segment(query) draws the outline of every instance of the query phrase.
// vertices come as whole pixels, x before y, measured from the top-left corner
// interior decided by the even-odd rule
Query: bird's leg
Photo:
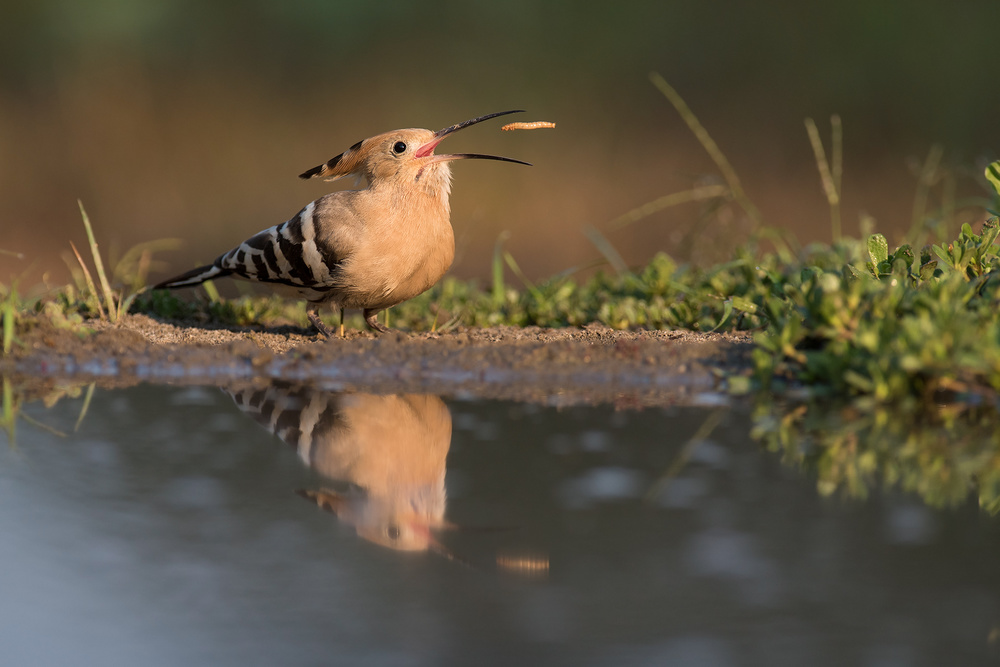
[[[340,325],[339,329],[340,337],[345,338],[344,319],[345,308],[341,307],[340,310]]]
[[[310,321],[318,331],[322,335],[326,338],[332,338],[332,333],[328,327],[320,320],[317,307],[313,306],[307,308],[307,316]]]
[[[378,322],[376,318],[379,310],[365,309],[363,313],[366,323],[370,328],[380,333],[386,333],[390,330]]]

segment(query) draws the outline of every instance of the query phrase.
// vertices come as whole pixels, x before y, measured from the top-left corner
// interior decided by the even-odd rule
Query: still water
[[[915,495],[875,491],[864,501],[818,495],[817,481],[751,440],[748,410],[713,406],[617,411],[611,406],[562,408],[420,396],[346,394],[276,385],[264,388],[145,387],[97,391],[76,432],[82,398],[24,405],[15,442],[0,449],[0,665],[464,665],[968,665],[1000,663],[1000,521],[981,511],[975,499],[948,509],[929,508]]]

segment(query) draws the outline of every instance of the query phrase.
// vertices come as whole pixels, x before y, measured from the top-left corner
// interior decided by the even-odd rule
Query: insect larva
[[[516,122],[505,125],[501,128],[503,131],[520,130],[530,130],[544,128],[555,128],[556,124],[554,122],[542,121],[536,121],[532,122]]]
[[[547,573],[549,569],[549,561],[547,557],[542,556],[538,557],[528,556],[507,556],[499,555],[496,559],[496,563],[499,568],[503,570],[517,572],[526,575],[541,575]]]

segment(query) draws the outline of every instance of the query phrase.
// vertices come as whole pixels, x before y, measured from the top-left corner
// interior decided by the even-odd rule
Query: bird
[[[435,536],[442,531],[458,528],[446,520],[446,461],[452,437],[451,411],[439,397],[431,395],[383,395],[328,392],[312,387],[277,381],[268,386],[235,386],[225,389],[239,409],[294,449],[304,463],[329,481],[348,487],[345,492],[328,488],[296,490],[297,494],[336,515],[340,521],[354,528],[361,539],[398,551],[432,551],[451,559],[456,559]]]
[[[427,291],[448,271],[454,258],[454,235],[450,219],[451,161],[466,159],[488,159],[532,166],[527,161],[476,153],[434,154],[439,143],[453,133],[492,118],[524,111],[513,110],[487,114],[434,131],[415,128],[394,130],[359,141],[344,152],[299,175],[303,179],[322,178],[330,182],[352,174],[368,182],[365,188],[330,193],[306,205],[292,219],[259,232],[206,265],[158,283],[153,289],[172,289],[194,286],[213,279],[228,276],[264,283],[291,286],[307,301],[307,317],[322,336],[332,338],[332,332],[319,318],[318,307],[328,303],[340,308],[340,336],[344,336],[344,309],[360,309],[369,328],[382,334],[389,330],[376,320],[378,313]]]
[[[294,450],[305,465],[326,480],[316,489],[299,488],[294,492],[319,508],[335,515],[340,523],[353,528],[357,536],[373,544],[399,552],[430,552],[462,566],[479,567],[450,549],[441,539],[458,531],[490,532],[510,530],[502,526],[462,526],[447,519],[446,465],[452,439],[453,421],[450,409],[440,397],[428,394],[375,394],[347,391],[338,392],[290,381],[274,380],[267,384],[239,382],[220,388],[232,398],[238,409]],[[496,555],[496,569],[511,575],[535,577],[548,573],[548,556],[538,552],[505,551]]]

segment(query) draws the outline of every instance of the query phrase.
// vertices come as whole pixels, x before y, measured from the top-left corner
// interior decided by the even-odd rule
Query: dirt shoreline
[[[64,381],[97,382],[100,386],[118,387],[144,383],[227,385],[279,381],[311,383],[331,390],[388,393],[421,393],[566,404],[611,402],[622,407],[688,403],[718,388],[720,374],[748,369],[752,343],[749,334],[703,334],[686,331],[620,331],[596,324],[584,328],[544,329],[536,327],[461,328],[447,333],[413,333],[397,331],[380,336],[361,331],[348,331],[346,337],[327,340],[299,327],[207,327],[187,323],[159,321],[144,315],[129,315],[117,326],[95,320],[86,324],[96,332],[85,336],[56,327],[43,317],[31,320],[8,358],[0,359],[0,373],[13,380],[18,389],[34,394]]]

